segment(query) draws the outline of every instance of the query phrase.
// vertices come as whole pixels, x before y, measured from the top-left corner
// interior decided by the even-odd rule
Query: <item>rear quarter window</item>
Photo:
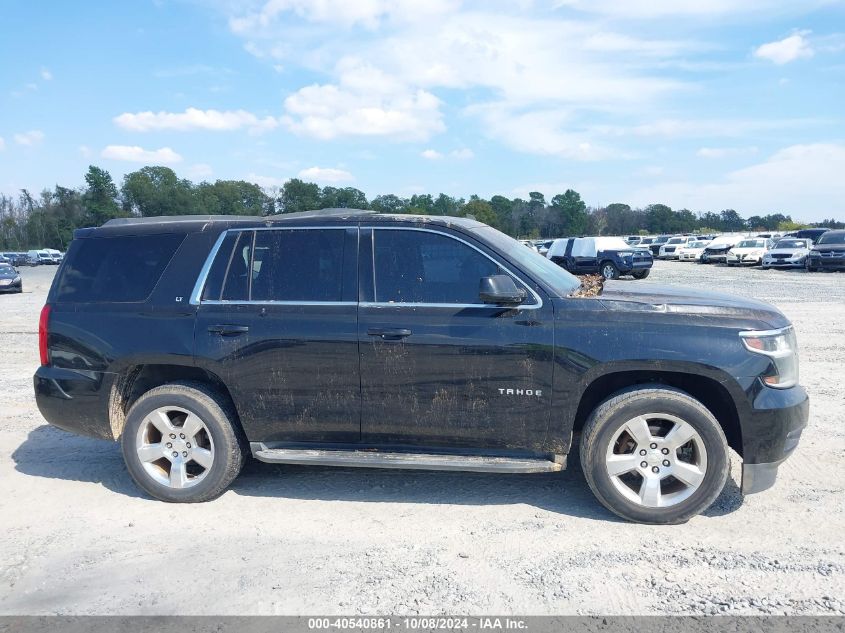
[[[72,244],[61,271],[54,298],[55,302],[143,302],[149,297],[169,262],[184,239],[185,234],[160,234],[156,235],[109,237],[80,239]]]

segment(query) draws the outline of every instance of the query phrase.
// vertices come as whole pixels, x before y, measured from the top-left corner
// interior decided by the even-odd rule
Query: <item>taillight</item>
[[[48,335],[48,326],[51,309],[50,305],[45,304],[40,314],[39,323],[39,343],[40,361],[42,366],[46,366],[49,365]]]

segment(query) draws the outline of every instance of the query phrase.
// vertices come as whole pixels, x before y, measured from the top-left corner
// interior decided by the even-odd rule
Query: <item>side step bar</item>
[[[285,449],[270,449],[259,443],[251,443],[253,457],[263,462],[306,465],[408,469],[505,473],[533,473],[562,471],[566,464],[537,458],[519,458],[479,456],[406,453],[352,450]]]

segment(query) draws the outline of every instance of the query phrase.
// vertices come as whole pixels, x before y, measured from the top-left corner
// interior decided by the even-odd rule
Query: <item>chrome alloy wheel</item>
[[[624,424],[614,435],[609,444],[606,455],[606,469],[615,488],[627,499],[641,506],[652,508],[659,508],[673,506],[686,500],[701,486],[707,471],[707,453],[702,438],[692,425],[678,417],[666,414],[650,413],[635,417]]]
[[[168,406],[156,409],[146,416],[139,427],[136,437],[136,453],[146,473],[159,484],[178,489],[191,487],[202,481],[211,469],[214,458],[214,446],[212,438],[205,424],[197,415],[179,407]]]

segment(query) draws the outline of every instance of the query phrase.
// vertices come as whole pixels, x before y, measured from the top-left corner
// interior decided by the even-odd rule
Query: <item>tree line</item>
[[[23,189],[17,197],[0,194],[0,251],[20,251],[35,248],[66,249],[76,228],[100,225],[112,218],[202,214],[263,216],[328,208],[361,208],[383,213],[470,216],[515,237],[528,238],[588,235],[616,235],[775,230],[792,230],[806,226],[845,228],[845,223],[831,219],[810,225],[800,224],[782,213],[743,217],[734,209],[696,213],[687,209],[675,210],[664,204],[652,204],[644,208],[634,208],[621,202],[601,207],[588,207],[576,191],[569,189],[547,201],[541,192],[530,192],[527,200],[496,195],[487,200],[474,194],[467,199],[447,195],[415,194],[407,198],[385,193],[369,200],[363,192],[353,187],[320,186],[293,177],[280,187],[264,189],[256,184],[240,180],[223,180],[196,183],[178,177],[172,169],[160,166],[149,166],[127,174],[118,188],[107,170],[91,165],[84,177],[85,187],[69,188],[58,185],[35,196]]]

